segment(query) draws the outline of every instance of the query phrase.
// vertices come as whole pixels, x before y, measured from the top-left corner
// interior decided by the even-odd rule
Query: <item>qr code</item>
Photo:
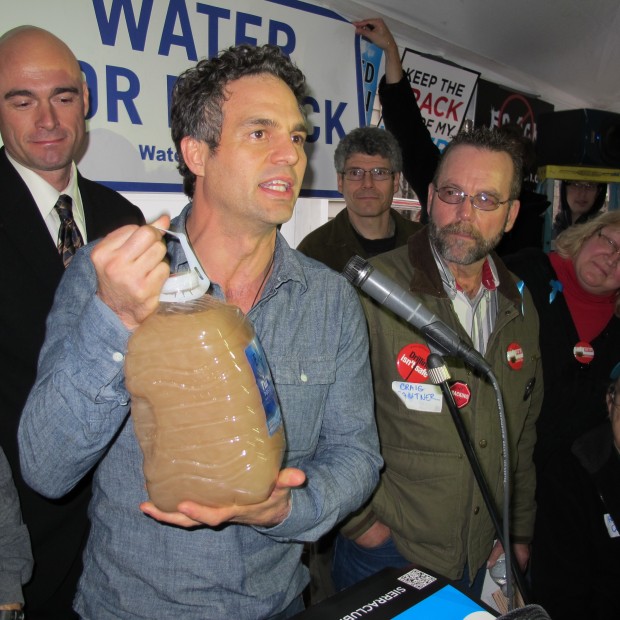
[[[400,576],[398,580],[419,590],[424,588],[435,581],[436,581],[436,578],[417,569],[414,569]]]

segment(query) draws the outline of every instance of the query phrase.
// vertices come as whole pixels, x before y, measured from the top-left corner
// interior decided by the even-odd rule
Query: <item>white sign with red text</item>
[[[402,57],[403,68],[416,98],[420,110],[432,137],[441,151],[459,131],[477,82],[480,73],[440,61],[406,48]]]

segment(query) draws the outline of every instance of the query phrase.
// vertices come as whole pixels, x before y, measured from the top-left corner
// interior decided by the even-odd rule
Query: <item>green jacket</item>
[[[438,413],[425,413],[408,409],[392,390],[392,382],[404,382],[395,365],[399,350],[411,343],[424,343],[424,339],[408,324],[365,296],[361,296],[369,326],[376,415],[385,467],[379,484],[369,504],[346,522],[342,532],[351,538],[356,538],[378,519],[391,528],[395,544],[404,557],[452,579],[460,578],[465,562],[469,562],[471,578],[488,559],[495,536],[495,531],[445,402]],[[500,279],[498,317],[484,356],[491,365],[503,394],[511,460],[511,541],[527,543],[531,540],[535,515],[535,473],[532,457],[536,437],[535,426],[542,400],[543,386],[538,339],[538,317],[528,290],[520,295],[516,280],[495,254],[493,258]],[[438,316],[471,346],[471,341],[461,325],[443,286],[430,247],[427,232],[423,229],[409,240],[408,245],[370,260],[377,269],[416,295],[429,310]],[[500,428],[495,395],[491,385],[464,365],[460,359],[445,357],[452,379],[466,382],[471,392],[471,400],[460,411],[492,494],[500,511],[502,507],[502,469]],[[512,343],[518,343],[525,354],[521,370],[512,369],[507,360],[507,348]]]
[[[320,261],[335,270],[341,272],[350,258],[356,254],[364,258],[368,258],[357,237],[349,220],[347,209],[343,208],[336,217],[307,235],[297,246],[297,250],[310,257]],[[406,219],[395,210],[391,209],[391,215],[395,224],[396,248],[405,245],[409,236],[420,230],[421,224]]]

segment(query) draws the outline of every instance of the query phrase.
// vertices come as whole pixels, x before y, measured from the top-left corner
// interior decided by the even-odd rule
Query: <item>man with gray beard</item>
[[[519,209],[521,159],[516,145],[498,132],[480,128],[469,134],[459,134],[446,148],[428,193],[429,224],[409,239],[408,245],[370,260],[375,268],[415,295],[422,303],[485,357],[502,387],[511,460],[511,538],[514,556],[523,570],[527,564],[535,514],[535,475],[532,458],[535,437],[535,425],[542,399],[542,382],[538,335],[538,317],[529,294],[492,251],[506,231],[511,230]],[[387,566],[404,566],[415,563],[457,581],[476,597],[480,595],[486,566],[492,566],[503,551],[499,543],[494,545],[494,528],[441,392],[428,382],[426,363],[430,348],[418,332],[383,306],[364,296],[363,303],[369,327],[376,415],[385,465],[379,485],[369,503],[345,524],[336,542],[333,575],[337,590],[347,587]],[[458,359],[445,357],[452,378],[451,389],[497,507],[502,506],[502,468],[500,431],[494,392],[489,382]]]

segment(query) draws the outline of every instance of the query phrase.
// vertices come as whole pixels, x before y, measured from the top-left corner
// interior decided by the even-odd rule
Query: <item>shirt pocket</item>
[[[271,369],[281,407],[286,440],[286,450],[285,461],[288,466],[292,462],[313,454],[317,446],[329,391],[336,378],[336,365],[333,359],[299,359],[282,357],[270,360]]]

